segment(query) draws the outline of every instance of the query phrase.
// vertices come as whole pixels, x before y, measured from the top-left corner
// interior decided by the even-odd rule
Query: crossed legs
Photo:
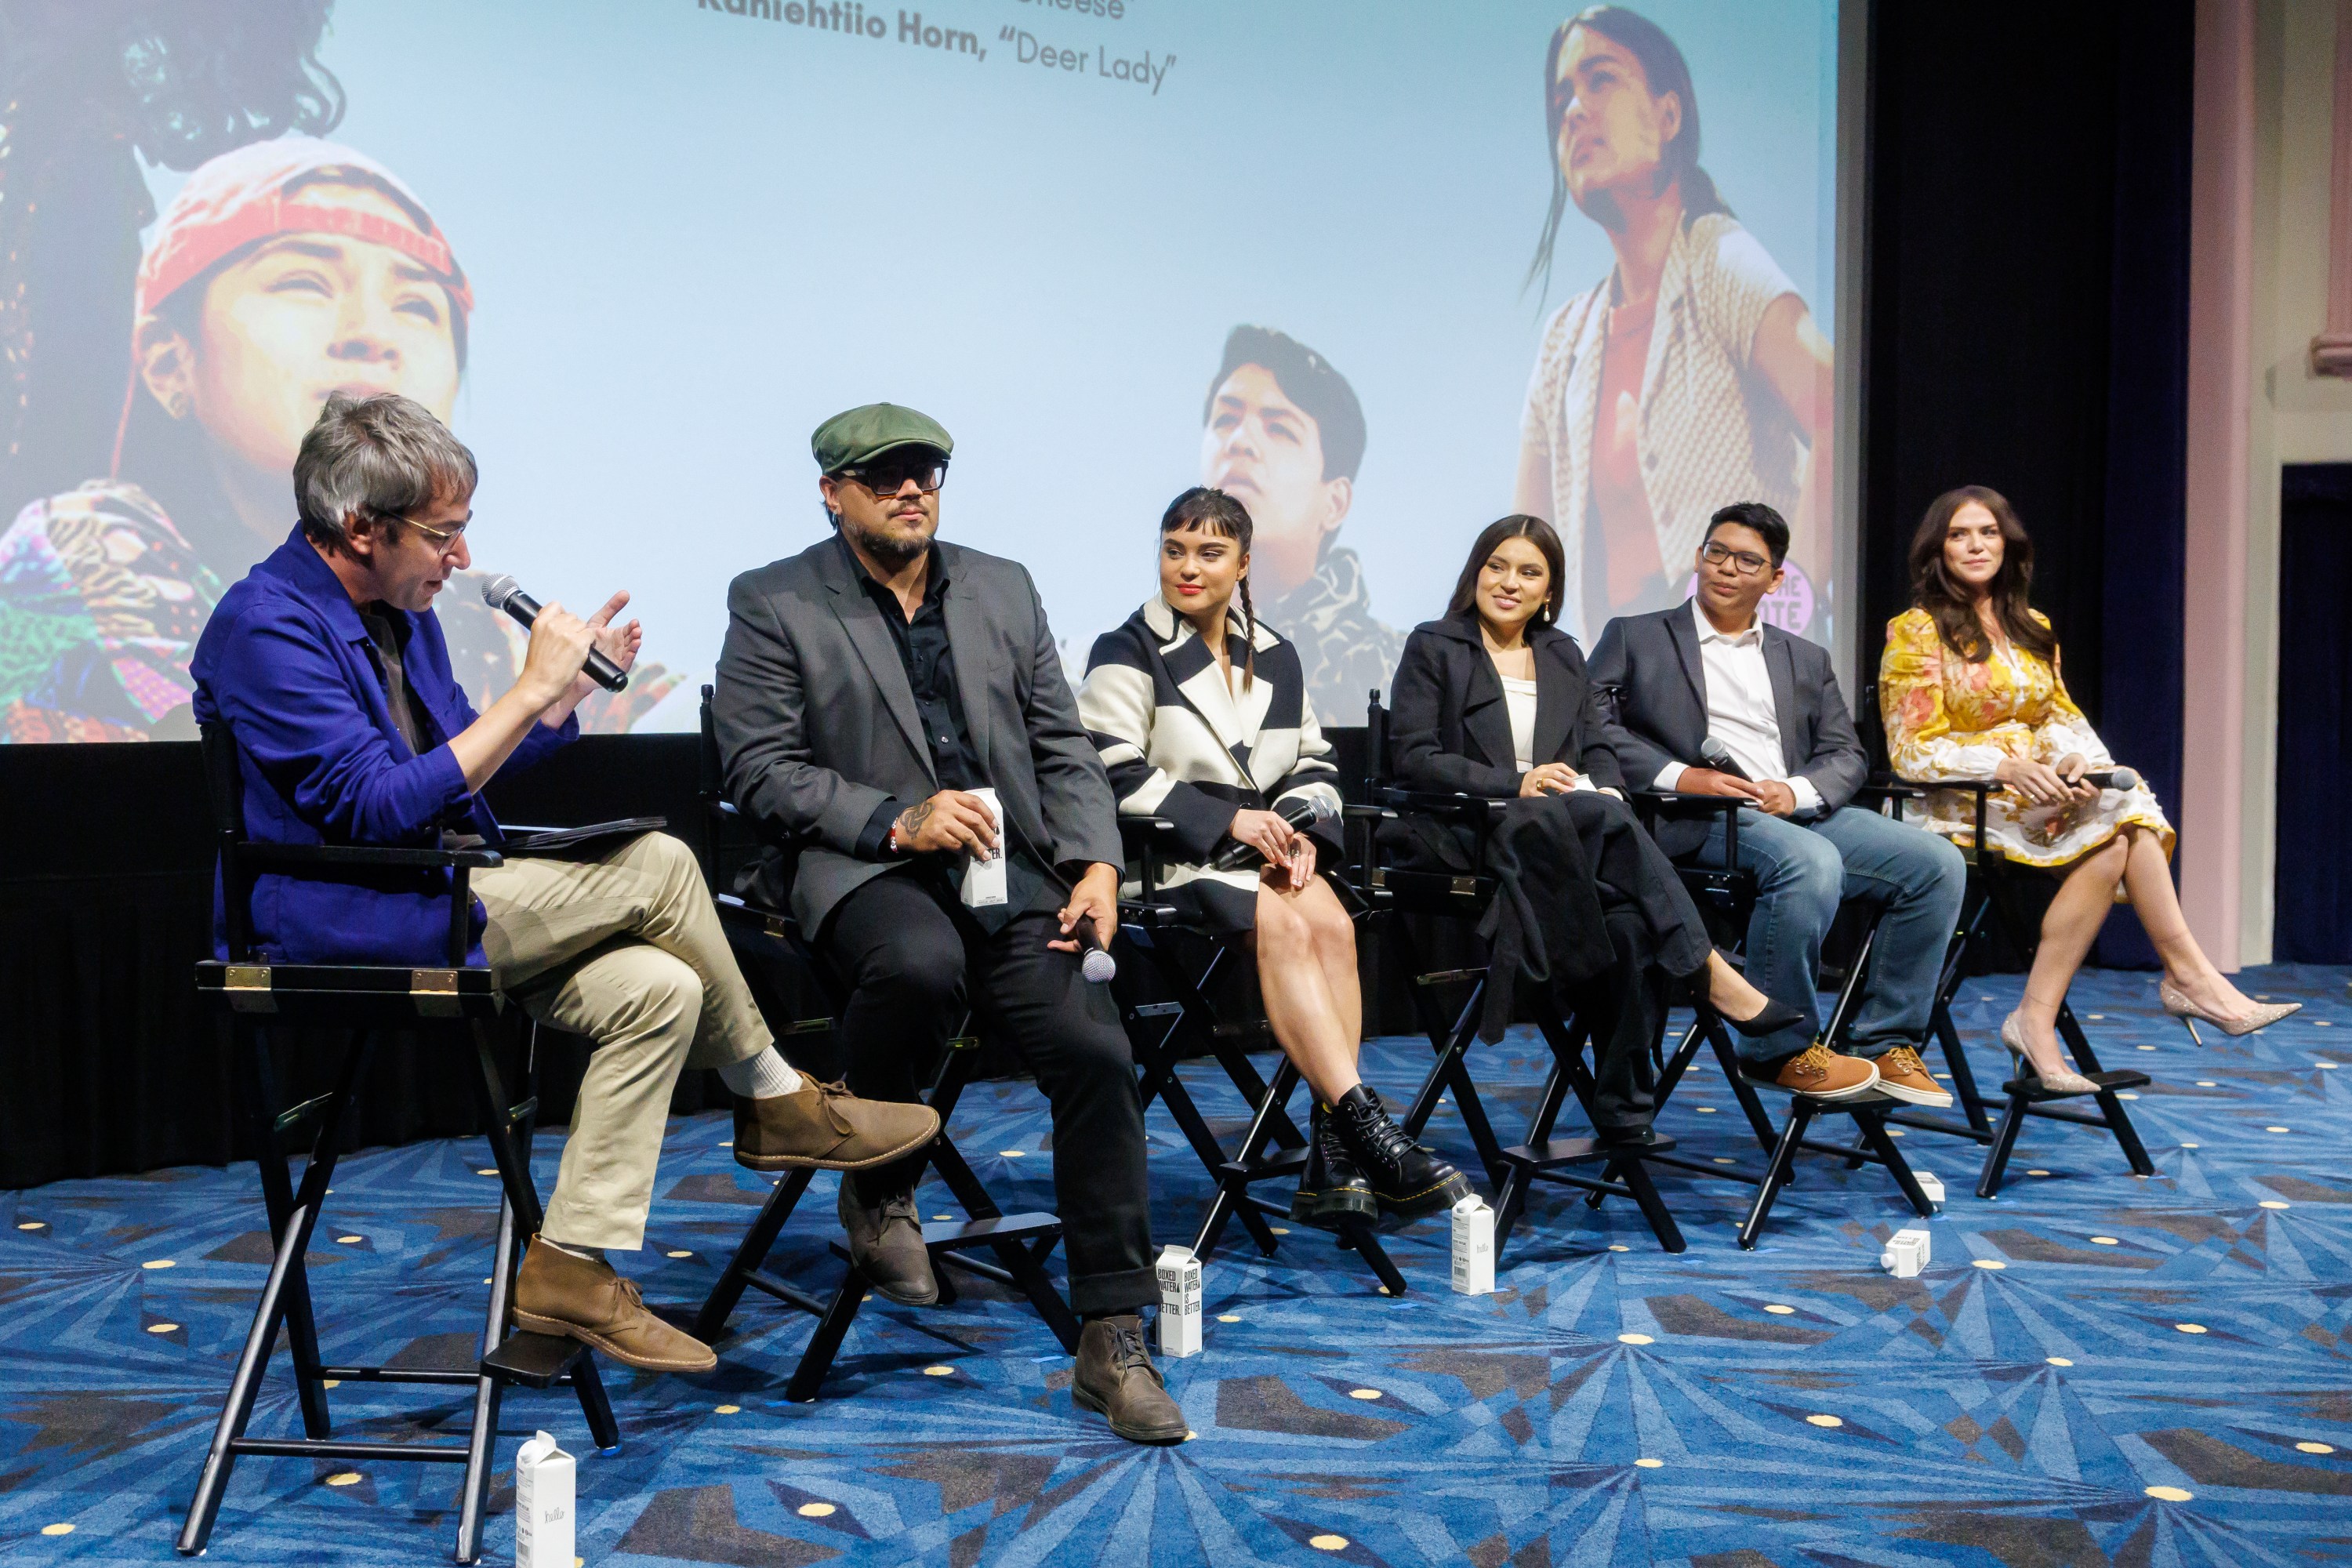
[[[2074,976],[2111,910],[2117,883],[2123,885],[2165,967],[2166,977],[2192,1002],[2225,1017],[2241,1016],[2256,1005],[2219,973],[2194,940],[2179,905],[2162,845],[2156,834],[2135,824],[2125,824],[2116,837],[2072,863],[2042,920],[2041,936],[2016,1017],[2036,1070],[2046,1077],[2066,1070],[2055,1030],[2056,1016]]]

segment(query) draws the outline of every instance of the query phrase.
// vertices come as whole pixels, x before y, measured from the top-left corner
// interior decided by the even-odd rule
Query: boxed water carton
[[[1160,1308],[1158,1320],[1160,1354],[1169,1357],[1186,1357],[1199,1352],[1202,1347],[1202,1269],[1200,1262],[1189,1247],[1167,1246],[1157,1261],[1155,1271],[1160,1293]]]
[[[1001,906],[1008,902],[1006,850],[1004,841],[1005,824],[1001,802],[995,788],[983,786],[966,792],[981,797],[996,826],[998,837],[993,853],[986,858],[968,854],[961,889],[961,902],[971,908]]]
[[[1914,1168],[1913,1174],[1924,1194],[1939,1213],[1945,1206],[1945,1189],[1941,1179],[1931,1173]]]
[[[1930,1232],[1919,1227],[1907,1227],[1894,1233],[1881,1257],[1882,1266],[1899,1278],[1908,1279],[1917,1276],[1930,1260]]]
[[[1491,1294],[1495,1289],[1495,1213],[1483,1198],[1474,1194],[1457,1202],[1452,1208],[1452,1289],[1459,1294]]]
[[[520,1447],[515,1464],[517,1568],[573,1568],[576,1465],[573,1457],[562,1450],[551,1434],[541,1430]]]

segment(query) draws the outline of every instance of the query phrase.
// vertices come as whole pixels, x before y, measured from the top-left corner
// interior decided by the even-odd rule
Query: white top
[[[1751,782],[1786,781],[1795,797],[1797,816],[1809,815],[1822,808],[1822,800],[1811,780],[1788,775],[1773,693],[1764,654],[1760,622],[1752,617],[1748,626],[1734,634],[1717,631],[1695,597],[1689,606],[1698,636],[1710,736],[1720,742]],[[1668,762],[1654,783],[1658,789],[1674,791],[1685,769],[1681,763]]]
[[[1499,676],[1505,693],[1517,771],[1524,774],[1533,768],[1533,742],[1537,710],[1538,689],[1536,680]]]

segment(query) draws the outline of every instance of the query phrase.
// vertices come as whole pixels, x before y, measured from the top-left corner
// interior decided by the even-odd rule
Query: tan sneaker
[[[1864,1093],[1879,1085],[1879,1069],[1867,1060],[1832,1052],[1818,1041],[1786,1061],[1768,1081],[1792,1091],[1824,1100],[1837,1100]]]
[[[1876,1058],[1879,1090],[1894,1098],[1922,1106],[1947,1108],[1954,1103],[1953,1095],[1938,1084],[1925,1067],[1916,1048],[1899,1045]]]
[[[604,1263],[576,1257],[534,1237],[516,1279],[513,1316],[517,1326],[535,1332],[575,1339],[625,1364],[641,1370],[671,1373],[705,1373],[716,1367],[716,1354],[700,1342],[660,1319],[644,1306],[638,1288]]]
[[[939,1116],[921,1104],[871,1100],[852,1097],[841,1083],[821,1083],[803,1076],[803,1088],[795,1093],[758,1099],[737,1098],[734,1110],[734,1157],[739,1164],[760,1171],[808,1166],[835,1171],[866,1169],[900,1158],[930,1142],[940,1129]]]

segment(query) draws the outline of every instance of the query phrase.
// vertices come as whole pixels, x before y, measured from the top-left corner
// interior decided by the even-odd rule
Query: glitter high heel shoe
[[[2193,1042],[2201,1047],[2202,1041],[2195,1025],[2200,1020],[2209,1023],[2231,1037],[2240,1037],[2270,1026],[2302,1009],[2302,1003],[2255,1004],[2249,1012],[2235,1017],[2221,1016],[2200,1007],[2166,979],[2159,981],[2159,1000],[2166,1013],[2182,1022]]]
[[[2041,1073],[2027,1052],[2025,1040],[2016,1014],[2012,1013],[2004,1018],[2000,1031],[2001,1042],[2017,1060],[2022,1071],[2034,1077],[2045,1089],[2057,1094],[2097,1093],[2101,1086],[2089,1079],[2069,1069],[2051,1074]]]

